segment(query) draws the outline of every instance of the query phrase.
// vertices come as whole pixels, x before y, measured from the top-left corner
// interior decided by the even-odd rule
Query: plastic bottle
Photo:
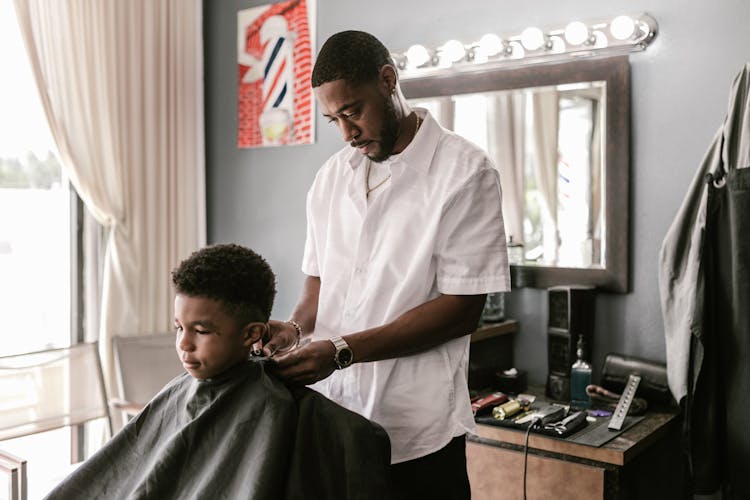
[[[590,399],[586,391],[586,387],[591,384],[591,376],[592,372],[590,364],[584,360],[584,347],[583,336],[579,335],[576,354],[577,359],[571,368],[571,405],[580,408],[589,408],[591,405]]]

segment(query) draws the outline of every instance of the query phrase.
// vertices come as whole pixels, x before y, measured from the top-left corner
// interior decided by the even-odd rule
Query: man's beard
[[[387,160],[393,154],[393,150],[399,135],[400,125],[400,121],[396,113],[395,106],[390,98],[384,97],[383,113],[384,111],[383,125],[380,131],[379,151],[374,155],[368,155],[371,161],[378,163]]]

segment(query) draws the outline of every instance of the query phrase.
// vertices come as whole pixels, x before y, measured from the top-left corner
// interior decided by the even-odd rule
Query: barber
[[[488,293],[510,289],[498,172],[481,149],[439,125],[427,110],[409,107],[400,89],[397,70],[387,48],[371,34],[349,30],[331,36],[321,48],[312,73],[312,86],[323,117],[340,130],[348,145],[328,159],[318,173],[307,195],[307,233],[302,268],[306,276],[301,296],[288,322],[271,321],[271,336],[262,349],[272,358],[276,374],[290,383],[308,385],[347,408],[383,425],[391,440],[394,488],[403,498],[458,499],[471,497],[466,468],[466,433],[474,430],[467,383],[469,334],[475,330]],[[300,336],[312,341],[298,346]]]

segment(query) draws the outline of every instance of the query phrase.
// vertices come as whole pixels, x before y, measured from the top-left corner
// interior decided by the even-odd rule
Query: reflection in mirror
[[[536,264],[586,268],[602,265],[602,234],[605,229],[605,222],[601,212],[602,188],[601,181],[602,149],[601,145],[605,82],[600,81],[503,91],[478,93],[411,101],[413,105],[427,108],[443,126],[465,137],[486,150],[501,173],[504,196],[503,210],[509,244],[523,247],[515,264]]]
[[[503,212],[511,255],[518,255],[511,262],[515,286],[547,287],[572,284],[589,285],[616,292],[628,292],[629,200],[629,63],[626,55],[608,58],[594,58],[516,68],[502,67],[467,72],[451,71],[427,76],[402,79],[404,94],[412,105],[427,108],[440,123],[485,149],[499,171],[503,190]]]

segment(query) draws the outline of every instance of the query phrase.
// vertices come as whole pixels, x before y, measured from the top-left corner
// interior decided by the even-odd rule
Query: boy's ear
[[[247,323],[243,329],[243,335],[244,339],[243,344],[248,347],[250,347],[259,341],[268,329],[268,325],[266,323],[258,322]]]

